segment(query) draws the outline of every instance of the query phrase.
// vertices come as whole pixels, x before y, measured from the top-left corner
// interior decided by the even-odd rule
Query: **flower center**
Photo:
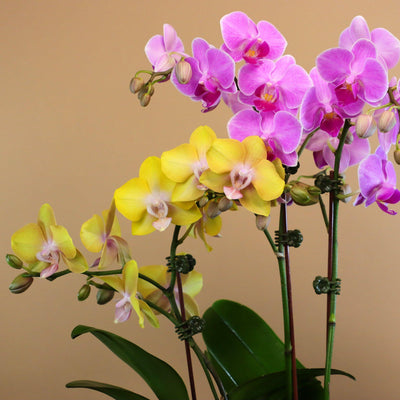
[[[205,185],[201,184],[199,180],[202,173],[208,169],[208,164],[206,160],[206,158],[200,158],[199,160],[195,162],[192,166],[193,172],[196,179],[196,187],[200,190],[207,190],[207,188]]]
[[[230,187],[224,186],[224,192],[227,198],[231,200],[239,199],[243,197],[241,191],[251,184],[252,180],[254,176],[254,172],[252,168],[245,165],[240,165],[235,168],[231,171],[230,176],[232,186]]]

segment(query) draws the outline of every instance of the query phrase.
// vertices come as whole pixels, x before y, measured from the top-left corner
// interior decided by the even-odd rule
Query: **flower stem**
[[[330,192],[329,226],[328,251],[328,280],[335,282],[338,277],[338,222],[339,200],[337,196],[339,189],[337,185],[334,190]],[[324,400],[329,400],[330,396],[330,383],[334,338],[336,323],[336,295],[335,291],[329,291],[327,299],[327,335],[326,356],[325,365],[324,388]],[[334,182],[337,183],[340,177],[339,175],[340,161],[343,148],[347,132],[350,127],[350,121],[346,118],[338,146],[335,152],[335,162],[333,174],[330,175]]]

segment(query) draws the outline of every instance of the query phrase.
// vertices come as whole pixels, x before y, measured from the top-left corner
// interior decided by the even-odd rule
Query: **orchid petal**
[[[119,212],[123,215],[128,219],[132,221],[137,221],[141,219],[146,211],[145,199],[150,193],[149,187],[144,179],[140,178],[133,178],[116,190],[114,195],[116,206]]]
[[[203,286],[203,278],[201,273],[195,270],[191,271],[188,275],[181,277],[187,279],[182,279],[182,288],[184,292],[185,293],[192,297],[196,296],[201,290]]]
[[[13,234],[11,240],[11,245],[14,253],[20,258],[24,261],[30,264],[35,262],[37,259],[36,255],[42,248],[45,239],[42,231],[38,225],[33,223],[31,223],[26,225]]]
[[[200,183],[201,183],[210,189],[218,193],[223,193],[223,187],[229,185],[230,183],[230,176],[229,172],[222,174],[218,174],[210,170],[204,171],[200,178]]]
[[[80,235],[81,240],[83,244],[87,249],[88,251],[97,253],[101,251],[103,247],[104,243],[104,223],[102,218],[98,215],[94,215],[89,220],[83,223],[81,228]]]
[[[146,181],[151,192],[161,190],[167,192],[172,192],[175,185],[175,183],[167,178],[165,176],[162,172],[161,167],[161,162],[160,158],[152,156],[145,159],[141,165],[139,172],[139,177]]]
[[[50,229],[53,240],[56,244],[59,250],[64,254],[66,258],[71,259],[75,257],[76,253],[76,249],[70,236],[66,228],[62,226],[56,225],[51,225]]]
[[[124,266],[123,271],[124,293],[128,294],[129,296],[136,295],[137,290],[138,278],[138,266],[136,261],[134,260],[129,260]]]
[[[56,221],[53,209],[48,203],[42,205],[39,211],[38,223],[39,225],[43,230],[47,238],[51,237],[50,236],[50,226],[52,225],[56,225]]]
[[[266,201],[270,201],[278,198],[282,194],[284,187],[284,180],[280,176],[277,171],[273,163],[267,160],[263,160],[256,164],[253,168],[255,172],[255,175],[252,182],[259,195],[262,199]]]
[[[169,211],[170,209],[169,215],[172,219],[172,223],[182,226],[185,225],[189,225],[195,222],[203,216],[195,203],[190,209],[186,210],[176,206],[172,205],[169,206]]]
[[[163,152],[161,156],[161,164],[162,172],[170,179],[175,182],[179,182],[180,183],[186,181],[193,173],[192,164],[198,160],[197,152],[194,146],[190,144],[185,143],[171,150]]]
[[[132,222],[131,227],[131,231],[132,235],[146,235],[155,231],[156,229],[153,225],[155,218],[146,212],[145,212],[139,220],[135,221]]]
[[[400,44],[399,40],[388,31],[383,28],[376,28],[371,33],[371,39],[377,48],[378,54],[385,62],[388,69],[395,67],[399,60],[400,56]]]
[[[163,286],[167,284],[167,267],[160,265],[148,265],[140,267],[139,272],[140,274],[145,276],[149,278]],[[143,298],[147,298],[151,293],[159,289],[155,286],[149,282],[144,279],[139,277],[137,290]]]
[[[138,301],[139,307],[141,311],[153,327],[158,328],[159,326],[159,322],[153,311],[148,304],[144,301],[140,299]],[[139,325],[140,323],[140,318],[139,320]]]
[[[191,135],[190,140],[190,144],[196,147],[199,158],[205,157],[206,153],[209,149],[217,137],[214,131],[210,127],[206,126],[200,126],[195,129]]]
[[[76,248],[76,254],[74,258],[69,258],[63,257],[63,259],[66,264],[71,271],[75,273],[82,273],[88,270],[88,265],[86,260],[82,254]]]
[[[354,57],[352,53],[345,49],[337,48],[333,48],[325,51],[317,57],[316,62],[318,71],[322,78],[329,82],[342,83],[346,77],[350,74],[350,64]]]
[[[231,139],[216,139],[211,147],[207,153],[207,161],[210,169],[217,173],[224,173],[232,170],[235,165],[239,162],[243,162],[245,155],[245,150],[239,141]]]
[[[271,202],[262,199],[259,195],[254,187],[250,186],[243,191],[243,196],[240,200],[241,205],[250,211],[256,214],[261,215],[267,216],[270,214]]]
[[[252,165],[260,161],[267,158],[267,152],[264,141],[258,136],[248,136],[242,142],[246,150],[246,154],[244,162],[246,164]]]

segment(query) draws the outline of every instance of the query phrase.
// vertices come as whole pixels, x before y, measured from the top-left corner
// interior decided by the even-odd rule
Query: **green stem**
[[[329,230],[329,222],[328,217],[326,212],[326,208],[321,195],[319,195],[319,203],[320,207],[323,217],[324,221],[327,231]]]
[[[339,200],[337,197],[338,188],[330,193],[329,231],[328,266],[328,277],[329,281],[336,281],[338,277],[338,222]],[[333,291],[328,293],[327,302],[327,339],[324,384],[324,400],[329,400],[330,396],[330,385],[331,371],[333,352],[334,337],[336,324],[336,293]],[[350,121],[346,119],[341,135],[338,147],[335,152],[335,162],[333,174],[330,175],[336,183],[340,178],[339,174],[340,160],[347,132],[350,127]]]
[[[217,385],[224,400],[228,400],[227,395],[220,379],[216,372],[215,372],[213,367],[207,358],[201,350],[196,343],[193,338],[190,338],[189,341],[190,346],[195,353],[202,367],[207,379],[215,400],[218,400],[218,395],[215,389],[211,376],[213,377]]]
[[[299,159],[301,155],[306,146],[311,138],[313,137],[314,133],[318,131],[320,129],[318,128],[308,134],[306,138],[302,144],[298,152],[298,157]]]

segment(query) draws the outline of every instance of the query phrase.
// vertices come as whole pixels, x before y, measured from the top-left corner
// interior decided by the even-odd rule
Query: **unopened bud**
[[[345,203],[349,203],[350,202],[352,197],[351,194],[352,193],[351,188],[349,184],[345,184],[341,186],[341,188],[340,192],[337,196],[339,199],[340,200]]]
[[[151,95],[149,93],[145,93],[138,99],[140,100],[140,104],[142,107],[146,107],[150,102],[151,98]]]
[[[83,301],[87,299],[89,297],[91,290],[91,289],[90,285],[86,284],[82,286],[78,293],[77,297],[79,301]]]
[[[218,203],[218,209],[222,212],[229,210],[232,206],[233,204],[232,200],[227,199],[229,198],[223,197]]]
[[[199,208],[202,208],[203,207],[207,204],[209,200],[207,196],[203,196],[203,197],[199,199],[197,203]]]
[[[130,91],[135,94],[139,92],[142,88],[144,84],[144,83],[143,79],[140,77],[133,77],[130,83]]]
[[[353,134],[349,129],[346,133],[346,138],[345,136],[344,143],[347,144],[351,144],[354,140],[354,138]]]
[[[111,301],[114,296],[114,290],[108,289],[99,289],[96,296],[97,304],[102,305],[103,305]]]
[[[10,267],[17,269],[21,269],[23,265],[23,262],[16,256],[12,254],[7,254],[6,257],[6,261]]]
[[[400,165],[400,150],[398,149],[399,150],[395,150],[394,153],[394,159],[397,164]]]
[[[362,114],[357,118],[355,128],[358,137],[363,138],[367,138],[371,136],[375,133],[377,127],[374,118],[370,115]]]
[[[28,289],[31,285],[33,282],[33,278],[30,276],[26,276],[25,274],[21,274],[16,277],[12,282],[9,287],[9,290],[14,294],[18,294],[22,293]]]
[[[378,123],[378,127],[381,132],[386,133],[390,131],[395,126],[396,122],[395,114],[391,111],[389,110],[385,110],[380,117]]]
[[[256,215],[256,228],[262,231],[263,230],[269,225],[271,218],[270,216]]]
[[[212,219],[216,217],[221,214],[221,212],[218,207],[218,204],[214,201],[213,201],[209,203],[207,210],[207,216]]]
[[[182,59],[176,64],[175,69],[175,73],[179,83],[183,84],[187,84],[191,79],[192,75],[192,70],[191,66],[186,60]]]
[[[312,188],[311,186],[301,182],[296,182],[291,185],[290,194],[294,203],[303,206],[307,206],[315,204],[319,202],[319,196],[320,190],[318,194],[316,194],[319,189],[314,186]]]

